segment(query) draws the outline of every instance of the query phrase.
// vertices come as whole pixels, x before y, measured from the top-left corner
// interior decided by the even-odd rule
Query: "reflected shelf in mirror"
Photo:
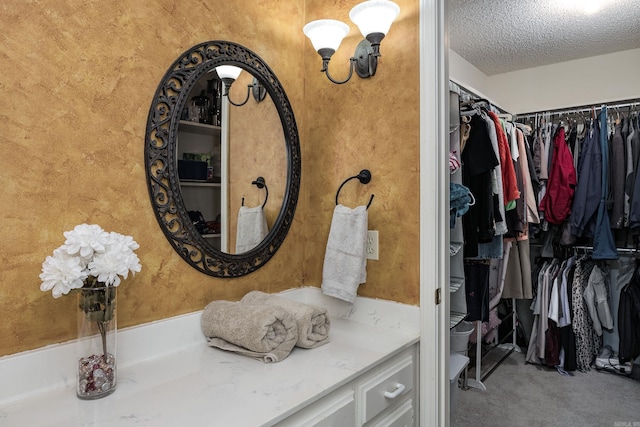
[[[199,134],[212,136],[217,135],[221,132],[221,126],[207,124],[185,120],[179,120],[180,127],[188,131]]]

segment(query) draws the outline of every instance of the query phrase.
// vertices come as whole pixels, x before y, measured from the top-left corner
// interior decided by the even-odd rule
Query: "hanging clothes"
[[[526,361],[530,363],[540,364],[544,364],[546,348],[546,337],[548,326],[548,315],[551,285],[554,278],[558,271],[559,267],[557,259],[553,259],[541,269],[538,276],[538,283],[536,295],[531,306],[534,317],[533,325],[526,357]]]
[[[546,168],[546,159],[543,159],[544,148],[544,144],[541,135],[541,129],[538,127],[535,131],[532,141],[533,164],[536,172],[536,176],[541,180],[545,180],[548,178]],[[543,171],[543,165],[544,167],[544,174]]]
[[[517,186],[517,182],[512,160],[511,152],[507,138],[498,116],[489,110],[488,114],[495,124],[498,140],[500,161],[500,165],[502,170],[502,174],[504,197],[504,205],[507,206],[518,198],[520,194]]]
[[[467,311],[466,321],[476,321],[489,322],[489,281],[490,267],[489,262],[469,261],[465,261],[464,267],[465,275],[465,287]]]
[[[504,196],[503,184],[499,152],[500,153],[496,128],[495,124],[485,111],[482,111],[481,116],[485,122],[492,146],[495,154],[497,152],[498,163],[492,173],[494,196],[494,204],[497,210],[495,228],[495,234],[502,237],[508,230],[505,219],[505,205],[503,202]]]
[[[531,127],[517,123],[515,124],[522,131],[524,138],[524,149],[527,159],[528,173],[527,177],[529,181],[526,188],[531,187],[531,192],[527,191],[527,205],[529,209],[528,220],[528,233],[530,236],[534,236],[538,233],[541,222],[540,215],[538,210],[539,200],[538,196],[541,184],[535,168],[535,161],[533,153],[533,144],[534,138]]]
[[[497,336],[498,332],[498,327],[501,323],[497,313],[497,309],[502,297],[502,293],[505,281],[505,261],[508,257],[509,252],[511,247],[510,242],[505,242],[504,249],[504,255],[499,259],[493,259],[489,260],[489,322],[482,322],[481,329],[481,333],[482,341],[489,343],[493,341]],[[470,342],[475,343],[477,340],[476,328],[470,335]]]
[[[613,330],[613,321],[608,297],[609,293],[607,280],[608,272],[595,265],[591,273],[587,282],[587,286],[584,290],[583,296],[596,333],[599,337],[603,334],[603,329]]]
[[[635,169],[636,165],[633,161],[633,138],[635,134],[635,130],[633,124],[633,119],[630,117],[629,133],[625,142],[626,171],[624,189],[624,212],[623,227],[629,227],[630,221],[630,209],[634,183]]]
[[[480,116],[484,120],[493,150],[498,160],[498,164],[493,169],[491,173],[493,198],[494,220],[494,237],[490,242],[482,243],[478,243],[478,248],[477,257],[483,259],[498,259],[502,258],[503,252],[503,241],[502,237],[508,230],[505,219],[505,207],[503,203],[504,196],[501,170],[497,134],[495,124],[485,111],[481,111]]]
[[[621,229],[624,224],[624,215],[625,177],[626,173],[625,166],[625,146],[622,129],[623,123],[619,120],[615,126],[614,134],[611,140],[611,155],[610,159],[611,191],[610,195],[611,205],[610,227],[614,229]]]
[[[539,209],[544,212],[544,217],[547,222],[554,224],[562,224],[567,218],[571,211],[571,206],[577,181],[572,157],[565,140],[565,132],[564,127],[559,127],[554,138],[554,145],[552,165],[546,192],[545,196],[540,203]]]
[[[618,259],[618,254],[610,225],[606,203],[607,199],[609,171],[608,159],[607,136],[607,109],[604,105],[599,113],[600,129],[600,140],[602,156],[602,187],[600,203],[599,202],[594,238],[592,258],[600,260],[609,260]]]
[[[579,160],[582,155],[583,144],[589,129],[589,125],[586,120],[582,117],[579,123],[577,120],[574,124],[577,133],[575,146],[572,152],[574,159],[574,166],[578,175],[578,168]]]
[[[450,182],[450,227],[452,230],[455,226],[456,218],[462,216],[468,212],[469,207],[473,205],[474,201],[473,195],[470,193],[469,189],[462,185]]]
[[[524,185],[525,181],[517,139],[515,126],[507,122],[502,125],[505,129],[511,152],[511,159],[516,178],[516,184],[519,191],[519,195],[515,202],[515,207],[506,212],[506,218],[509,231],[507,236],[511,238],[521,237],[526,232],[527,218],[527,214]]]
[[[563,272],[559,287],[559,296],[558,319],[557,317],[558,326],[562,328],[571,325],[571,296],[570,291],[573,275],[572,271],[575,265],[576,257],[572,256],[567,261],[566,266]]]
[[[509,255],[506,271],[506,279],[503,294],[503,298],[527,299],[533,299],[530,253],[530,244],[529,240],[517,240],[513,242]]]
[[[494,209],[492,183],[492,169],[498,165],[498,159],[493,150],[486,125],[480,115],[474,113],[470,121],[470,133],[461,156],[463,165],[462,170],[462,184],[470,190],[476,202],[462,218],[465,241],[464,248],[464,258],[478,257],[478,243],[491,241],[495,233],[494,224]]]
[[[571,293],[571,284],[574,278],[576,256],[573,256],[568,259],[566,267],[562,275],[562,282],[560,288],[560,310],[558,322],[559,330],[559,345],[561,349],[561,357],[559,369],[569,372],[576,370],[576,354],[575,337],[571,325],[572,302]]]
[[[576,357],[577,369],[584,372],[589,371],[592,363],[597,355],[602,345],[602,337],[597,335],[594,329],[592,321],[588,313],[588,309],[583,297],[585,288],[587,287],[589,277],[596,263],[593,259],[584,258],[577,261],[576,268],[572,285],[572,303],[573,307],[572,320],[572,328],[575,335]]]
[[[561,364],[560,339],[558,324],[561,311],[560,292],[562,277],[568,261],[567,259],[561,262],[558,272],[552,280],[549,296],[548,323],[545,338],[545,364],[550,367],[556,367]]]
[[[518,141],[519,151],[521,154],[521,161],[524,184],[523,189],[525,193],[526,213],[526,218],[525,223],[529,223],[538,224],[540,221],[537,207],[538,205],[535,196],[534,180],[537,181],[537,177],[534,177],[533,173],[533,169],[530,161],[531,157],[530,151],[528,147],[529,145],[524,131],[518,128],[516,133]]]
[[[637,179],[640,175],[638,172],[640,157],[640,114],[638,114],[633,122],[634,126],[634,134],[632,138],[632,150],[633,160],[636,168],[632,177],[633,183],[633,191],[630,205],[629,224],[631,231],[637,233],[640,228],[640,179]]]
[[[618,329],[620,341],[619,344],[619,355],[620,363],[624,363],[640,356],[640,269],[636,268],[634,272],[631,281],[620,291],[620,302],[618,312]]]
[[[602,155],[601,146],[599,141],[600,133],[600,126],[598,121],[594,121],[591,125],[582,144],[581,152],[578,164],[577,187],[575,192],[571,215],[569,220],[572,234],[578,237],[592,237],[594,234],[598,208],[601,197],[602,187]]]

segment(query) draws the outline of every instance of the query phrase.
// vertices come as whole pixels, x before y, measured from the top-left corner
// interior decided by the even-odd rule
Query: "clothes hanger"
[[[615,118],[614,123],[617,127],[618,124],[619,126],[621,122],[620,113],[618,107],[616,107],[618,106],[614,107],[615,114]]]
[[[576,121],[576,128],[578,136],[581,140],[585,136],[587,128],[587,123],[583,112],[580,112],[579,115],[578,119]],[[582,122],[578,122],[579,119]]]

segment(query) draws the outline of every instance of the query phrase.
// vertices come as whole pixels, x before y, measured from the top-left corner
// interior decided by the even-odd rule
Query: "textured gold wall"
[[[124,327],[201,309],[212,299],[238,299],[252,288],[275,292],[302,284],[302,216],[297,216],[280,251],[259,272],[239,279],[213,279],[189,267],[170,247],[154,218],[146,186],[143,151],[147,115],[155,89],[171,63],[188,48],[203,41],[216,39],[231,40],[249,47],[267,61],[286,89],[295,113],[302,119],[303,80],[301,76],[303,2],[240,0],[229,1],[161,0],[135,1],[123,0],[47,0],[43,1],[7,0],[0,7],[0,99],[0,121],[0,178],[5,189],[0,194],[3,213],[0,253],[2,257],[0,293],[0,356],[75,338],[74,296],[57,299],[39,290],[41,262],[64,241],[63,232],[82,222],[97,223],[107,230],[132,235],[142,247],[137,251],[144,269],[138,275],[123,282],[119,292],[119,326]]]
[[[184,1],[73,0],[53,1],[5,0],[0,7],[0,86],[2,130],[0,134],[0,178],[5,186],[0,201],[3,208],[0,286],[0,356],[75,338],[74,297],[56,299],[39,290],[41,262],[64,241],[63,232],[82,222],[97,223],[107,230],[132,235],[138,242],[143,272],[123,282],[119,292],[119,326],[124,327],[198,310],[214,298],[236,300],[253,288],[273,292],[302,285],[320,286],[323,257],[337,188],[344,179],[368,167],[374,176],[370,185],[362,186],[354,180],[342,190],[341,203],[352,206],[366,202],[371,192],[376,195],[369,213],[370,229],[380,230],[380,261],[369,261],[367,283],[359,288],[361,295],[417,304],[419,292],[418,95],[418,1],[398,0],[402,12],[382,45],[382,56],[377,76],[367,80],[356,78],[345,86],[332,85],[319,71],[320,59],[300,31],[305,22],[325,16],[348,21],[348,11],[356,2],[234,0]],[[292,104],[301,136],[303,166],[301,196],[289,235],[275,257],[255,274],[232,280],[215,279],[191,269],[169,246],[153,216],[146,186],[143,155],[146,120],[153,93],[169,65],[190,46],[211,39],[226,39],[245,45],[265,59],[280,80]],[[336,77],[342,77],[360,36],[352,23],[352,31],[330,66]]]
[[[369,211],[369,230],[379,230],[380,260],[367,263],[367,282],[359,287],[358,294],[417,305],[419,301],[419,42],[419,3],[415,0],[395,0],[402,10],[381,45],[381,56],[376,76],[365,80],[355,76],[345,85],[332,85],[320,71],[321,61],[308,40],[305,44],[305,107],[303,112],[307,130],[302,178],[306,199],[303,221],[305,238],[305,284],[319,286],[321,282],[324,253],[335,201],[335,193],[344,179],[357,174],[362,169],[369,169],[373,175],[370,184],[362,185],[356,180],[350,181],[340,192],[340,203],[352,207],[367,203],[371,193],[376,194]],[[358,1],[338,1],[306,0],[306,21],[329,17],[348,23],[352,30],[330,62],[329,69],[334,78],[343,79],[348,73],[348,61],[362,37],[356,25],[349,20],[348,12]]]

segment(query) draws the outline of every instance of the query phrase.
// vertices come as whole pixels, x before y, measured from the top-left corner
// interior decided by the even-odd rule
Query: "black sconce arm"
[[[230,78],[222,78],[223,83],[225,88],[223,95],[227,97],[229,103],[237,107],[245,105],[248,101],[251,94],[252,90],[254,90],[254,97],[257,102],[261,102],[264,98],[264,89],[260,84],[255,78],[252,84],[247,85],[247,93],[244,101],[240,103],[236,103],[230,98],[229,93],[231,86],[235,80]],[[253,89],[257,87],[257,91]]]
[[[350,58],[350,68],[349,73],[346,79],[339,81],[332,78],[330,74],[328,69],[328,65],[332,55],[335,53],[335,50],[328,48],[323,48],[318,50],[318,52],[322,58],[322,68],[320,71],[325,73],[328,79],[335,84],[343,84],[349,81],[353,75],[355,58]]]
[[[376,74],[378,59],[381,56],[380,51],[380,43],[385,35],[381,33],[372,33],[360,42],[357,46],[353,57],[350,58],[350,66],[349,73],[346,79],[341,81],[333,79],[328,70],[328,65],[331,58],[335,51],[329,48],[323,48],[317,51],[322,58],[323,65],[321,71],[325,73],[328,79],[335,84],[343,84],[349,81],[353,75],[354,69],[360,78],[369,78]]]

